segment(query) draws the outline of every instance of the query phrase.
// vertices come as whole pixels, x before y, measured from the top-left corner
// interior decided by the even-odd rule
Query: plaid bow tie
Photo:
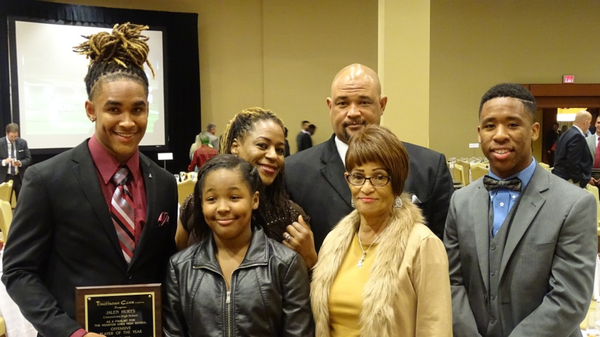
[[[511,179],[507,180],[497,180],[491,177],[486,175],[483,179],[484,187],[489,191],[495,190],[502,187],[515,191],[520,192],[522,183],[520,179],[516,178]]]

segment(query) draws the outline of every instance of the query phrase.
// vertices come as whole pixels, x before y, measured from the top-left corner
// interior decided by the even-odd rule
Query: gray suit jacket
[[[286,158],[285,174],[286,186],[287,191],[293,201],[300,205],[311,218],[311,228],[314,235],[316,248],[319,249],[325,237],[336,224],[353,210],[351,206],[351,193],[344,176],[345,169],[336,147],[334,134],[330,140]],[[409,143],[403,142],[409,156],[409,173],[405,184],[404,191],[417,197],[419,201],[415,202],[421,209],[427,221],[427,225],[438,237],[442,238],[444,225],[453,188],[451,176],[444,155],[426,148]]]
[[[10,296],[17,304],[23,314],[44,337],[68,336],[81,327],[75,320],[75,286],[111,285],[145,283],[161,283],[165,278],[168,259],[175,251],[174,239],[177,217],[177,198],[176,183],[173,175],[161,168],[141,153],[140,164],[146,192],[147,203],[146,222],[129,266],[125,261],[108,207],[101,189],[96,169],[86,141],[77,147],[31,167],[26,175],[3,257],[4,272],[2,279]],[[160,217],[164,213],[168,214],[169,221],[162,221],[167,217]]]
[[[596,137],[595,135],[591,135],[593,136],[586,137],[586,142],[590,151],[590,153],[592,157],[592,163],[593,163],[595,159],[596,143]]]
[[[499,320],[505,336],[521,336],[552,337],[581,336],[579,324],[585,317],[592,295],[597,247],[596,222],[596,201],[592,195],[553,175],[538,166],[529,184],[523,192],[508,235],[499,273],[499,289],[494,289],[501,307]],[[444,241],[449,259],[453,314],[453,330],[455,336],[485,336],[490,318],[488,307],[489,279],[489,228],[488,221],[489,195],[480,179],[453,194],[445,229]]]

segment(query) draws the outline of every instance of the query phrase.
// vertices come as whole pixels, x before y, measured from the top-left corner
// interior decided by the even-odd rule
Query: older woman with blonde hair
[[[452,336],[451,299],[447,256],[442,242],[426,227],[420,210],[403,191],[409,168],[408,155],[403,145],[390,130],[371,124],[351,138],[345,160],[346,170],[345,176],[352,194],[352,201],[356,209],[338,223],[326,238],[320,250],[318,261],[313,271],[313,280],[311,286],[311,298],[317,336],[437,336]]]

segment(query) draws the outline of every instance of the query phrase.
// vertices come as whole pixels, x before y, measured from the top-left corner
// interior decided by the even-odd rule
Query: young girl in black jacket
[[[196,229],[202,242],[172,256],[166,282],[163,315],[165,336],[314,336],[314,328],[309,297],[309,283],[306,265],[301,257],[290,249],[267,237],[262,229],[252,221],[254,211],[258,208],[261,180],[256,168],[242,159],[232,155],[221,155],[211,159],[200,168],[195,191],[195,204],[201,206],[195,208]]]

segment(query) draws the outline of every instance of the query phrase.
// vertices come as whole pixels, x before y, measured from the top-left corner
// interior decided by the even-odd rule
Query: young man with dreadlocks
[[[46,161],[30,167],[25,179],[11,229],[11,240],[4,253],[4,272],[2,279],[10,295],[25,316],[43,337],[96,337],[102,335],[86,331],[75,320],[75,288],[81,286],[116,285],[163,282],[169,256],[175,251],[174,236],[176,227],[177,193],[174,177],[138,151],[138,145],[145,133],[148,117],[148,79],[143,69],[147,56],[149,50],[141,31],[149,27],[127,24],[114,26],[111,34],[104,32],[92,35],[74,50],[91,59],[85,80],[88,96],[85,106],[87,116],[95,125],[94,135],[76,147]]]

